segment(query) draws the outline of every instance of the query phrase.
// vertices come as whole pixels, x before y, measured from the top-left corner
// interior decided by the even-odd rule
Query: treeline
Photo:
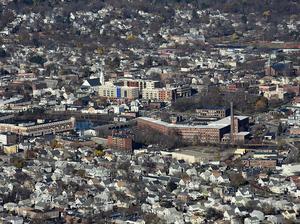
[[[181,136],[178,135],[175,131],[171,131],[167,134],[164,134],[157,131],[149,127],[145,128],[140,127],[136,125],[133,132],[135,136],[134,139],[135,142],[142,145],[154,145],[156,144],[169,149],[185,146],[185,144],[182,140]]]
[[[267,104],[259,105],[259,107],[256,107],[257,102],[260,102],[260,97],[250,94],[244,91],[239,91],[234,93],[228,92],[222,92],[217,88],[210,88],[207,92],[201,93],[190,98],[181,98],[174,102],[172,106],[174,110],[182,112],[187,111],[192,111],[196,109],[202,108],[221,107],[230,107],[230,102],[234,102],[235,107],[240,111],[244,113],[252,113],[257,110],[261,111],[266,109]]]

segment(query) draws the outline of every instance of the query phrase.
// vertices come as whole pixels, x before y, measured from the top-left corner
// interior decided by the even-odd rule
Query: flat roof
[[[217,121],[211,122],[214,124],[223,125],[227,124],[225,125],[230,125],[231,123],[231,116],[228,116],[224,118]],[[238,120],[243,120],[248,118],[248,116],[235,116],[233,117],[240,119]]]
[[[207,125],[190,125],[178,124],[174,124],[151,118],[147,117],[139,117],[139,119],[140,119],[158,124],[166,127],[175,128],[190,128],[201,129],[208,128],[217,129],[221,129],[230,125],[231,123],[231,117],[229,116],[220,120],[211,122]],[[237,117],[239,120],[243,120],[249,117],[246,116],[234,116]]]
[[[251,133],[249,132],[240,132],[235,135],[244,136],[245,136]]]
[[[198,108],[195,110],[227,110],[231,108],[227,107],[215,106],[211,106],[211,107]]]
[[[11,121],[4,122],[6,121],[0,122],[1,125],[12,125],[22,127],[30,127],[39,125],[48,124],[54,123],[57,122],[69,121],[71,119],[52,119],[54,120],[48,119],[34,119],[36,120],[30,119],[21,120],[19,119],[14,119]],[[37,121],[40,120],[41,120],[41,122]]]

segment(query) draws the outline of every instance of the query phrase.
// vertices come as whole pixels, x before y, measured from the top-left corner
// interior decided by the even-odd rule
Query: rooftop
[[[231,124],[231,117],[229,116],[220,120],[211,122],[207,125],[193,125],[195,126],[190,125],[178,124],[173,124],[169,123],[159,120],[147,117],[140,117],[139,119],[155,123],[166,127],[175,128],[196,128],[194,129],[210,128],[221,129]],[[243,120],[249,118],[246,116],[234,116],[240,120]]]

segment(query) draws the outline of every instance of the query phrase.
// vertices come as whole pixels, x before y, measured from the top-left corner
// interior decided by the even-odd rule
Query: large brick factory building
[[[247,132],[249,124],[249,118],[246,116],[234,116],[233,119],[234,121],[232,123],[232,115],[224,118],[217,121],[212,122],[207,125],[197,125],[173,124],[151,118],[145,117],[141,117],[137,119],[137,123],[139,127],[146,128],[151,128],[159,132],[167,135],[173,132],[177,133],[184,140],[190,142],[195,141],[211,143],[219,143],[224,142],[224,139],[229,136],[233,136],[232,138],[241,140],[249,132]]]

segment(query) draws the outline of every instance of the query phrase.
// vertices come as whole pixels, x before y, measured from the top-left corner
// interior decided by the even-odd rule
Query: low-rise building
[[[29,136],[39,136],[54,133],[68,132],[69,131],[74,130],[75,126],[75,119],[76,118],[72,117],[70,119],[66,120],[53,121],[38,123],[33,122],[27,123],[20,124],[14,123],[0,123],[0,131],[5,132],[9,132],[14,133],[18,135]]]
[[[277,159],[265,159],[261,158],[263,159],[248,159],[242,160],[244,166],[248,167],[265,168],[275,168],[277,164]]]
[[[4,145],[7,145],[16,144],[17,140],[17,138],[16,134],[7,132],[3,132],[5,133],[0,133],[0,143]]]
[[[222,118],[226,117],[230,115],[230,109],[228,108],[204,108],[200,109],[196,109],[196,112],[199,116],[207,118]]]
[[[8,145],[3,147],[3,149],[4,153],[8,155],[17,153],[18,151],[18,145],[14,144],[16,145]]]
[[[284,88],[280,87],[277,85],[260,85],[259,88],[259,93],[268,99],[278,99],[283,100],[287,97],[287,93]]]

